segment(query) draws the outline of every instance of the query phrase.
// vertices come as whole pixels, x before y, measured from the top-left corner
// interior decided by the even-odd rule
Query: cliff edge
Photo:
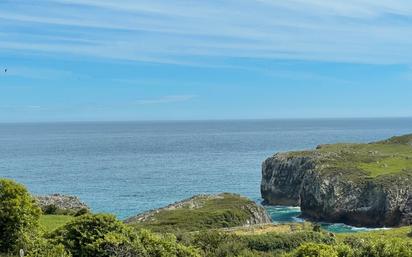
[[[125,223],[130,224],[140,228],[148,228],[154,231],[174,231],[178,230],[189,231],[193,231],[205,229],[224,228],[260,224],[271,223],[271,219],[263,207],[245,197],[239,195],[226,193],[215,195],[198,195],[182,201],[177,202],[168,206],[143,213],[125,220]]]
[[[338,144],[318,146],[315,150],[283,153],[276,154],[265,161],[262,166],[261,193],[265,204],[301,206],[302,216],[310,219],[334,222],[341,222],[357,226],[368,226],[375,227],[408,225],[412,224],[412,134],[367,144]]]

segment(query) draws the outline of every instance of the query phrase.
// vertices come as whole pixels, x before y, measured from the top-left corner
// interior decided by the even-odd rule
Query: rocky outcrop
[[[350,225],[375,227],[408,225],[412,224],[412,172],[410,158],[412,152],[411,141],[405,140],[405,136],[371,144],[359,145],[334,145],[320,146],[314,151],[282,153],[276,154],[265,161],[262,166],[262,174],[261,191],[264,203],[275,205],[293,205],[301,207],[302,216],[314,220],[337,222],[343,222]]]
[[[261,193],[264,199],[264,204],[298,206],[300,205],[300,194],[302,189],[303,181],[306,173],[314,168],[314,163],[311,158],[303,157],[291,157],[286,154],[279,153],[265,161],[262,166],[262,172]]]
[[[412,214],[411,209],[412,205],[412,189],[411,191],[412,180],[407,176],[403,176],[398,178],[392,177],[393,181],[388,185],[387,181],[372,180],[358,181],[351,181],[344,177],[332,175],[320,175],[313,171],[310,171],[303,181],[302,189],[300,194],[301,202],[301,209],[304,217],[316,220],[321,220],[335,222],[341,222],[357,226],[367,226],[374,227],[407,225],[412,224]]]
[[[145,212],[136,216],[126,219],[125,223],[131,224],[136,223],[150,223],[157,222],[161,219],[167,219],[167,217],[175,215],[173,212],[177,210],[185,210],[185,214],[187,218],[190,218],[198,216],[199,212],[211,214],[205,216],[206,219],[213,218],[212,216],[218,214],[219,212],[226,213],[229,220],[234,212],[239,213],[239,212],[246,215],[244,220],[240,224],[236,224],[236,226],[245,226],[271,223],[272,221],[265,208],[246,198],[235,194],[225,193],[216,195],[197,195],[192,197],[169,205],[165,207]],[[195,222],[203,223],[205,220],[198,220]],[[228,224],[232,222],[227,219]]]
[[[39,206],[43,211],[44,213],[51,214],[74,214],[82,210],[90,211],[89,207],[77,197],[75,196],[56,194],[51,194],[53,195],[37,196],[34,197],[36,200]]]

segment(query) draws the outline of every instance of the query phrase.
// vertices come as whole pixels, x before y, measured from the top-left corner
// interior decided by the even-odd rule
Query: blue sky
[[[44,121],[237,119],[412,116],[412,2],[408,0],[349,0],[345,1],[301,0],[280,1],[276,0],[180,0],[0,0],[0,122]]]

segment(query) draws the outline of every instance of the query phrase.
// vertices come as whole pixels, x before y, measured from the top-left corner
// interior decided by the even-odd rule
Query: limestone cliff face
[[[303,181],[300,196],[303,216],[311,219],[335,222],[342,222],[357,226],[370,226],[374,227],[407,225],[412,224],[412,192],[411,188],[412,182],[408,177],[394,178],[390,185],[377,180],[357,182],[351,181],[341,176],[329,176],[317,174],[315,171],[310,171]]]
[[[265,208],[253,202],[254,203],[247,204],[243,207],[250,213],[249,217],[243,225],[244,226],[256,225],[263,224],[271,223],[272,221]]]
[[[409,156],[412,152],[412,148],[407,148],[405,144],[399,148],[405,151],[398,154],[392,146],[389,156],[387,153],[387,141],[378,145],[380,151],[369,151],[375,146],[370,144],[356,145],[328,146],[326,150],[321,147],[313,151],[276,154],[265,161],[262,166],[261,193],[265,204],[280,205],[300,205],[302,212],[302,216],[314,220],[338,222],[359,226],[368,226],[375,227],[408,225],[412,224],[412,172],[409,166]],[[364,149],[369,149],[365,153]]]
[[[299,206],[300,204],[300,195],[303,183],[303,180],[308,171],[312,170],[315,165],[311,158],[303,157],[290,157],[286,154],[279,153],[268,159],[262,164],[262,170],[261,193],[264,199],[264,204]]]

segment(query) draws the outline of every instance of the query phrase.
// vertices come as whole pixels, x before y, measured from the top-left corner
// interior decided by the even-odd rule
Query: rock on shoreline
[[[47,212],[53,209],[56,214],[74,214],[81,210],[85,210],[89,211],[91,209],[76,196],[65,195],[57,194],[51,194],[53,195],[37,196],[34,197],[39,205],[43,212]]]

